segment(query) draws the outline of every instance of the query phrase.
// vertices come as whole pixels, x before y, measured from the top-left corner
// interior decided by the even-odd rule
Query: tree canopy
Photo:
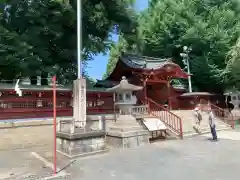
[[[47,82],[43,80],[50,74],[56,74],[59,80],[63,82],[70,81],[76,78],[77,50],[77,21],[76,0],[38,0],[24,1],[6,0],[1,4],[0,19],[0,79],[11,80],[20,77],[24,77],[28,76],[32,78],[32,83],[36,83],[36,76],[42,76],[44,85]],[[125,37],[133,35],[136,25],[136,15],[132,8],[133,0],[83,0],[82,3],[82,51],[84,63],[92,59],[93,55],[106,52],[109,48],[112,42],[108,40],[110,32],[118,33],[123,32]]]
[[[214,92],[223,92],[227,85],[226,82],[225,73],[224,73],[228,63],[228,59],[226,57],[231,48],[236,42],[240,34],[240,2],[236,0],[159,0],[151,0],[148,8],[141,13],[138,19],[137,38],[134,43],[128,51],[132,52],[133,51],[143,55],[157,57],[172,57],[179,65],[183,67],[182,59],[179,54],[183,51],[183,46],[187,46],[193,48],[189,55],[190,57],[190,65],[191,69],[193,86],[195,90]],[[113,60],[122,50],[116,50],[123,42],[125,43],[124,47],[127,47],[128,39],[126,38],[120,41],[118,45],[113,46],[111,50],[107,72],[109,72],[115,62]],[[122,48],[123,51],[127,49]]]
[[[228,54],[228,58],[226,70],[225,68],[224,73],[226,79],[225,80],[225,81],[230,87],[235,88],[239,90],[240,90],[240,56],[240,38],[239,38],[236,43],[231,49]]]

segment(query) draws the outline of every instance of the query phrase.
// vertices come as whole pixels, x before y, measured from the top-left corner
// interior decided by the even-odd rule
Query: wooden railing
[[[223,109],[213,104],[209,101],[207,101],[203,99],[200,100],[201,109],[204,111],[208,111],[211,107],[211,109],[216,117],[218,117],[220,120],[229,125],[234,129],[235,123],[234,118],[232,113],[225,109]]]
[[[153,100],[149,98],[146,98],[146,101],[148,105],[149,109],[149,114],[150,114],[158,118],[173,132],[182,138],[183,137],[182,124],[182,119],[173,113],[168,110],[168,109],[157,103]]]

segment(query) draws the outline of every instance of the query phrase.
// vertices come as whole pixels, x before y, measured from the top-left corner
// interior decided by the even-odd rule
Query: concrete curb
[[[48,126],[53,125],[53,118],[45,118],[37,119],[32,118],[34,119],[30,119],[12,120],[0,120],[0,129],[14,128],[23,127],[41,126]],[[98,119],[99,115],[88,115],[87,117],[87,121],[98,121]],[[108,114],[109,115],[104,115],[104,118],[109,121],[113,121],[114,119],[114,115]],[[74,118],[70,116],[66,117],[68,116],[64,117],[57,117],[57,121],[62,120],[71,120]]]
[[[43,178],[43,180],[71,180],[72,179],[70,174],[68,173],[61,173],[51,176]]]
[[[0,129],[14,128],[23,127],[39,126],[44,126],[53,125],[53,120],[32,120],[30,121],[23,121],[7,122],[0,122]]]
[[[46,118],[36,119],[32,118],[34,119],[30,119],[14,120],[5,120],[1,122],[1,119],[0,122],[0,129],[13,128],[23,127],[40,126],[53,125],[53,118]],[[58,116],[57,121],[60,120],[70,120],[73,118],[71,117],[59,117]]]

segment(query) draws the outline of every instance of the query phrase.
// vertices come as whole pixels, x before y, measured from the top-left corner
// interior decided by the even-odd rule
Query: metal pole
[[[184,46],[183,49],[183,53],[180,53],[180,55],[183,59],[183,62],[186,67],[187,65],[187,73],[189,74],[188,78],[189,88],[189,92],[192,92],[191,75],[190,77],[191,72],[190,71],[189,56],[189,51],[190,53],[192,49],[187,47],[188,46]]]
[[[77,59],[78,59],[77,63],[78,75],[77,73],[78,79],[81,79],[82,77],[82,61],[81,57],[82,58],[81,54],[82,46],[81,42],[82,36],[81,30],[82,26],[82,3],[81,1],[83,0],[77,0]]]
[[[54,142],[54,174],[57,174],[57,154],[56,145],[57,147],[56,142],[56,130],[57,126],[56,119],[56,76],[53,76],[52,80],[53,82],[53,114],[54,122],[53,120],[54,126],[53,125],[54,130],[53,128]]]
[[[191,80],[190,71],[189,58],[187,53],[187,59],[186,57],[187,63],[187,70],[189,75],[188,78],[189,88],[189,92],[192,92],[192,87]]]

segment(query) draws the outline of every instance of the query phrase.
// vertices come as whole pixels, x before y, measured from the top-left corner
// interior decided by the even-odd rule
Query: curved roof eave
[[[133,63],[132,63],[128,60],[127,60],[124,58],[119,57],[118,61],[115,66],[113,70],[108,76],[108,77],[104,79],[107,80],[115,73],[115,72],[120,63],[122,63],[128,67],[132,69],[139,70],[143,70],[144,68],[137,64]]]
[[[135,70],[142,71],[157,71],[162,70],[168,65],[174,66],[177,70],[177,74],[179,74],[175,77],[179,78],[183,78],[185,79],[189,77],[190,75],[183,71],[179,65],[175,63],[173,63],[171,58],[164,59],[147,57],[143,56],[139,56],[133,55],[123,54],[122,56],[118,58],[118,62],[116,64],[114,69],[113,70],[105,80],[108,80],[115,72],[117,68],[121,62],[128,67]],[[156,61],[160,64],[152,68],[147,68],[146,66],[147,62],[143,62],[147,60],[145,59],[148,59],[148,61]],[[140,58],[139,62],[133,61],[132,58]]]

